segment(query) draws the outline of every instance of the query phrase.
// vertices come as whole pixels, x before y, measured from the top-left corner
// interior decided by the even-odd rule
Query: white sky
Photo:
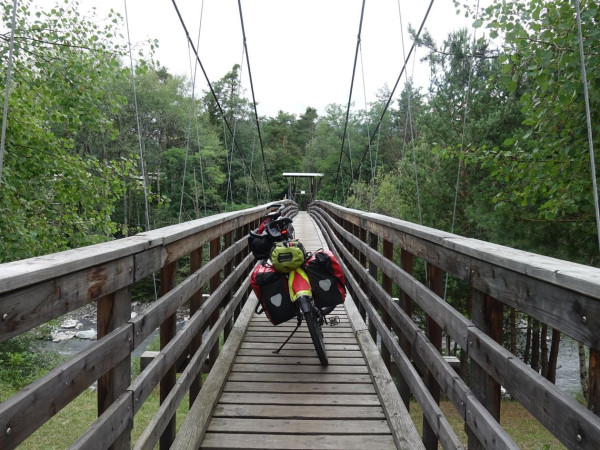
[[[362,0],[241,0],[242,9],[253,81],[259,115],[274,117],[279,110],[299,115],[309,106],[315,107],[322,114],[329,103],[341,104],[345,108],[348,100],[359,26]],[[357,108],[364,108],[366,102],[374,102],[376,92],[386,84],[392,88],[400,72],[404,59],[400,14],[404,33],[404,52],[408,53],[411,43],[408,34],[408,25],[419,28],[429,4],[427,0],[366,0],[361,36],[362,60],[359,54],[352,101]],[[242,82],[248,99],[252,99],[247,67],[243,54],[243,45],[238,0],[176,0],[195,46],[200,31],[199,56],[211,82],[221,79],[235,64],[242,64]],[[133,46],[147,38],[158,38],[160,45],[157,58],[172,73],[191,76],[187,39],[172,2],[168,0],[127,0],[130,36]],[[425,26],[439,43],[453,30],[471,26],[471,21],[456,15],[452,0],[435,0]],[[124,0],[79,0],[82,8],[97,6],[99,17],[111,7],[125,15]],[[428,68],[418,60],[424,53],[417,53],[414,75],[417,83],[426,87]],[[198,87],[207,89],[203,74],[198,69]],[[54,4],[54,0],[35,0],[37,4]],[[412,62],[407,73],[413,74]]]

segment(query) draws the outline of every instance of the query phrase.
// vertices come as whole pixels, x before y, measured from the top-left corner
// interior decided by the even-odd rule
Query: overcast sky
[[[309,106],[315,107],[321,115],[330,102],[347,106],[361,13],[362,0],[241,0],[248,51],[259,115],[275,116],[279,110],[299,115]],[[352,100],[357,108],[363,108],[366,102],[375,101],[376,92],[386,84],[391,88],[395,83],[411,44],[408,34],[409,24],[418,29],[430,3],[425,0],[366,0],[361,38],[362,51],[359,56]],[[243,56],[243,43],[238,0],[176,0],[195,46],[200,32],[199,56],[211,82],[218,80],[236,64],[242,64],[242,81],[247,97],[251,98],[248,69]],[[172,0],[126,0],[131,40],[133,46],[148,38],[159,39],[158,61],[173,73],[191,77],[187,40]],[[440,43],[450,31],[471,26],[471,21],[456,15],[452,0],[435,0],[425,26]],[[97,6],[100,17],[111,7],[125,15],[125,0],[80,0],[82,9]],[[416,65],[410,64],[408,71],[422,87],[427,85],[427,66],[419,61],[422,52],[417,54]],[[207,88],[202,74],[198,69],[198,87]],[[54,0],[36,0],[42,4],[54,4]]]

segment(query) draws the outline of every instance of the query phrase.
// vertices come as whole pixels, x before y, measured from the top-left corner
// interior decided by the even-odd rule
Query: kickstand
[[[300,326],[302,322],[302,318],[298,318],[297,326],[296,327],[292,332],[288,338],[286,340],[278,349],[273,351],[272,353],[277,354],[279,353],[282,348],[283,350],[283,348],[292,337],[298,329]]]

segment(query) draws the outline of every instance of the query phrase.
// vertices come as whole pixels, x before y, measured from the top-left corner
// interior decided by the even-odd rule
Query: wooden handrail
[[[600,269],[542,256],[448,233],[377,214],[363,212],[324,202],[314,202],[310,211],[321,227],[331,246],[348,268],[352,296],[360,301],[359,309],[367,315],[381,338],[383,355],[390,353],[400,372],[399,391],[408,388],[421,404],[429,428],[425,427],[423,439],[427,448],[436,448],[438,439],[452,445],[452,439],[438,418],[435,396],[437,385],[448,396],[465,421],[469,438],[469,448],[510,448],[516,445],[498,424],[501,384],[568,448],[600,448],[600,418],[561,391],[503,347],[500,339],[502,330],[497,328],[502,305],[519,310],[589,346],[593,363],[600,350]],[[426,332],[413,322],[412,303],[417,304],[431,321],[430,326],[439,327],[454,340],[473,362],[469,381],[463,381],[443,358],[437,344],[432,345]],[[442,271],[468,283],[475,309],[472,321],[444,301],[438,284]],[[412,268],[415,259],[421,259],[428,269],[430,283],[419,282],[406,268]],[[376,275],[379,269],[384,283],[388,276],[402,293],[400,304],[391,297],[389,286],[381,285]],[[433,398],[423,394],[422,375],[432,375],[436,384],[429,385]],[[396,262],[386,241],[401,251],[402,261]],[[420,372],[419,381],[407,366],[409,360]],[[391,336],[391,330],[396,332],[401,345]],[[384,247],[385,256],[377,251],[378,244]],[[591,396],[590,405],[595,405],[600,400]]]
[[[229,323],[238,316],[249,292],[248,275],[254,262],[247,245],[248,230],[256,227],[267,209],[263,206],[213,216],[139,234],[131,237],[88,247],[0,265],[0,343],[95,301],[98,305],[98,340],[83,351],[0,404],[0,449],[14,448],[59,411],[100,378],[98,385],[99,418],[74,444],[74,448],[130,448],[130,434],[134,416],[150,393],[160,384],[163,405],[151,423],[161,431],[161,447],[174,440],[174,428],[164,425],[173,422],[175,408],[192,385],[196,386],[209,351],[213,349],[212,360],[217,357],[219,336],[231,328]],[[163,278],[160,297],[136,317],[130,318],[131,289],[134,284],[161,270]],[[131,381],[130,364],[132,351],[158,328],[161,328],[161,352],[136,380]],[[180,331],[175,330],[174,319],[177,310],[192,299],[191,318]],[[192,271],[180,283],[176,281],[177,261],[190,255]],[[176,362],[190,351],[186,377],[174,382],[173,371]],[[144,446],[153,446],[157,438],[156,431],[150,430],[144,434]],[[293,216],[298,209],[295,203],[286,200],[284,215]],[[202,264],[203,248],[209,245],[213,248],[213,259]],[[198,338],[207,327],[211,332],[201,345]],[[210,289],[208,300],[201,302],[203,289]]]

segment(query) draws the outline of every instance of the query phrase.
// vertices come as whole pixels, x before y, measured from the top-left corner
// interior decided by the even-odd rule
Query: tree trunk
[[[513,355],[517,355],[517,339],[516,316],[516,311],[514,308],[510,308],[510,315],[510,350]]]
[[[532,322],[533,328],[532,333],[531,354],[532,352],[531,361],[531,366],[535,371],[539,373],[540,367],[540,357],[539,359],[540,351],[540,333],[539,322],[537,319],[533,319]]]
[[[527,318],[527,322],[526,339],[524,355],[523,359],[525,364],[529,364],[530,358],[531,345],[532,329],[532,319],[529,315]]]
[[[579,342],[578,343],[579,363],[580,379],[583,395],[586,400],[588,397],[588,383],[586,363],[586,358],[585,349],[583,343]]]
[[[541,337],[540,341],[541,349],[541,373],[546,379],[548,375],[548,359],[547,336],[548,328],[547,324],[543,324],[541,330]]]
[[[561,336],[560,331],[553,329],[552,334],[552,339],[549,359],[548,366],[548,373],[547,378],[550,382],[555,383],[556,381],[556,372],[558,355]]]

